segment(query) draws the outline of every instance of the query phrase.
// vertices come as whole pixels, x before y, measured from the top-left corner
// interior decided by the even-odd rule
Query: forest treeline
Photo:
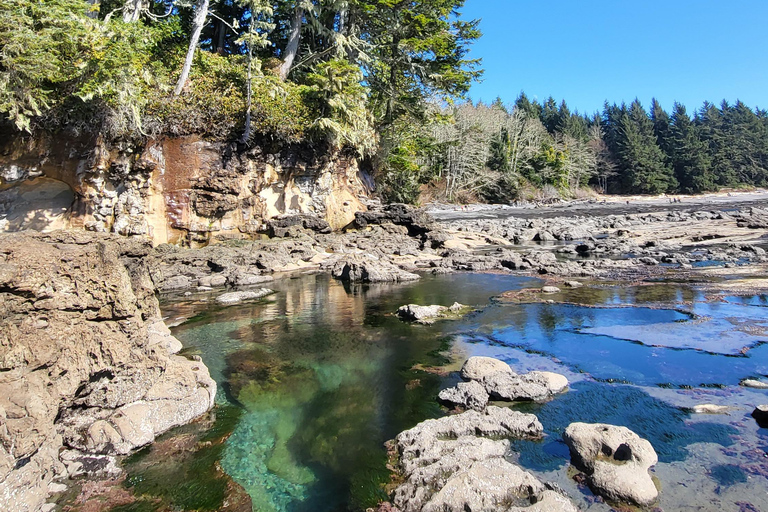
[[[573,196],[586,186],[604,193],[630,194],[703,193],[725,187],[768,186],[768,113],[764,110],[752,109],[741,103],[705,104],[698,110],[690,114],[683,105],[676,102],[670,114],[654,99],[647,111],[637,99],[629,105],[605,104],[603,112],[588,116],[570,111],[565,101],[558,103],[551,97],[542,103],[531,101],[523,92],[511,106],[496,100],[493,104],[471,103],[435,106],[431,120],[413,139],[421,152],[418,157],[403,162],[396,176],[391,175],[397,186],[399,200],[412,201],[427,187],[432,189],[430,197],[452,201],[483,200],[493,202],[509,202],[521,199]]]
[[[4,122],[21,132],[92,132],[111,140],[139,140],[161,135],[195,135],[252,146],[302,144],[318,149],[353,152],[374,171],[381,195],[391,201],[417,202],[425,197],[454,201],[475,200],[506,202],[537,195],[569,196],[588,186],[609,193],[705,192],[721,187],[762,186],[768,184],[768,114],[740,103],[704,106],[691,113],[678,103],[667,113],[654,100],[647,111],[637,100],[629,105],[606,105],[601,113],[589,116],[570,111],[564,100],[531,101],[523,94],[513,103],[474,104],[463,100],[472,83],[481,76],[480,61],[469,58],[469,47],[480,35],[477,20],[464,20],[460,12],[465,0],[195,0],[0,0],[0,112]]]

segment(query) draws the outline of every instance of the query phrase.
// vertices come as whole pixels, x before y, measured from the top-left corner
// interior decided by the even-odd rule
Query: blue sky
[[[768,108],[768,0],[468,0],[462,10],[464,19],[482,18],[480,27],[485,35],[472,46],[471,58],[483,58],[484,81],[473,86],[469,96],[474,100],[491,101],[498,96],[511,103],[521,91],[542,101],[552,94],[558,101],[564,98],[571,109],[589,113],[602,109],[603,102],[631,102],[636,96],[647,107],[654,96],[669,111],[675,100],[685,104],[689,110],[698,109],[705,100],[717,103],[724,99],[732,102],[739,99],[751,107]]]

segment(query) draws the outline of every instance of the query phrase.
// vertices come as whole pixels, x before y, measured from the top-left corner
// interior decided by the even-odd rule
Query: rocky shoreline
[[[358,213],[344,230],[335,233],[321,220],[302,215],[276,217],[267,223],[271,237],[253,241],[237,240],[190,250],[164,244],[154,247],[145,239],[75,231],[40,234],[25,232],[0,236],[0,396],[0,501],[19,511],[47,510],[47,493],[61,491],[58,482],[77,475],[117,473],[114,457],[152,442],[158,434],[197,418],[212,407],[216,386],[202,361],[177,356],[181,345],[169,332],[160,315],[156,292],[182,294],[200,291],[238,291],[237,301],[267,295],[269,282],[288,272],[326,272],[354,287],[366,283],[417,280],[421,274],[461,271],[512,272],[543,277],[556,293],[556,286],[579,286],[575,279],[634,280],[713,275],[720,269],[751,274],[766,267],[768,211],[751,206],[744,209],[658,212],[540,218],[511,217],[506,219],[456,218],[439,222],[423,212],[398,204]],[[542,388],[526,398],[538,400],[558,391],[550,378],[509,376],[494,381],[471,379],[440,400],[485,412],[488,398],[505,398],[501,389]],[[570,510],[560,494],[541,483],[529,483],[519,499],[543,504],[553,500]],[[505,465],[502,459],[477,461],[476,474],[487,472],[490,465]],[[428,509],[409,505],[404,498],[397,503],[407,510]],[[475,473],[462,475],[462,481],[475,481]],[[766,284],[755,279],[752,286],[765,290]]]
[[[49,493],[63,491],[62,481],[82,475],[112,476],[120,471],[114,458],[152,442],[161,433],[199,417],[212,408],[217,387],[203,362],[176,355],[182,344],[172,336],[162,320],[154,288],[144,261],[152,247],[144,241],[74,232],[35,234],[27,232],[0,237],[0,501],[7,512],[53,510],[54,505],[45,503]]]

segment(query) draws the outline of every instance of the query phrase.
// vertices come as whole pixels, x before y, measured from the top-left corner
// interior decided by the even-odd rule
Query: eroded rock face
[[[471,411],[460,414],[422,422],[417,426],[398,435],[395,442],[400,458],[400,467],[405,481],[394,490],[393,501],[396,507],[403,512],[429,511],[454,512],[500,510],[527,510],[572,511],[576,510],[567,498],[550,490],[532,475],[504,458],[509,449],[509,438],[538,438],[543,434],[543,429],[536,416],[491,406],[483,412]]]
[[[648,471],[650,467],[658,463],[658,458],[650,443],[625,427],[603,424],[571,423],[563,434],[563,439],[570,449],[572,461],[575,466],[586,473],[590,485],[595,492],[612,501],[627,502],[639,505],[648,505],[654,502],[659,494]]]
[[[97,137],[70,138],[66,136],[40,133],[30,140],[19,134],[3,133],[0,137],[0,187],[12,186],[41,177],[62,182],[74,192],[65,216],[41,223],[42,216],[20,228],[43,230],[55,227],[85,228],[89,231],[148,236],[157,244],[166,242],[191,245],[204,245],[216,238],[248,238],[262,231],[283,236],[295,223],[320,232],[344,227],[355,219],[355,212],[366,209],[360,199],[367,196],[369,177],[361,171],[355,157],[340,153],[316,154],[304,147],[291,147],[272,153],[258,146],[244,151],[235,144],[205,141],[196,136],[154,139],[138,146],[126,143],[109,144]],[[13,222],[6,228],[0,221],[0,232],[15,230]],[[280,218],[268,225],[268,220]]]
[[[21,233],[0,236],[0,501],[8,511],[37,511],[46,499],[48,486],[54,479],[66,477],[72,461],[63,464],[58,455],[62,446],[100,455],[123,453],[153,441],[156,435],[201,415],[213,406],[216,386],[203,363],[172,355],[182,347],[162,323],[154,289],[142,260],[150,249],[149,243],[94,234],[57,232],[46,234]]]

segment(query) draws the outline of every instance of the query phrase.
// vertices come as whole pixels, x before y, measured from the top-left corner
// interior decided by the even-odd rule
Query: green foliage
[[[87,4],[81,0],[52,0],[45,2],[37,2],[26,0],[0,0],[0,92],[0,111],[20,130],[30,131],[32,119],[41,115],[55,102],[57,90],[78,76],[90,57],[89,40],[94,36],[89,32],[95,28],[85,14]]]
[[[372,154],[375,149],[377,140],[370,113],[367,108],[367,100],[365,88],[361,85],[362,75],[359,68],[343,59],[335,59],[319,64],[313,73],[307,74],[306,81],[311,87],[310,97],[315,101],[321,116],[313,122],[313,128],[316,133],[338,148],[345,146],[355,148],[362,155]]]
[[[418,148],[409,141],[394,148],[388,153],[384,168],[382,183],[382,194],[387,202],[417,204],[420,190],[421,167],[417,162]]]

